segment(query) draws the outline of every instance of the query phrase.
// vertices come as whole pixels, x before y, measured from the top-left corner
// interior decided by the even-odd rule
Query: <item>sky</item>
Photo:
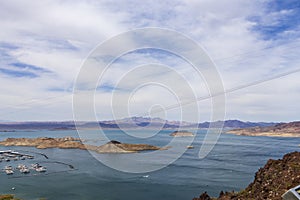
[[[300,98],[300,63],[300,0],[277,1],[269,0],[229,0],[225,1],[213,0],[199,0],[179,1],[175,0],[153,1],[122,0],[117,2],[110,0],[81,0],[65,1],[57,0],[33,1],[9,0],[11,1],[0,1],[0,113],[0,121],[60,121],[73,119],[73,91],[79,72],[91,54],[99,45],[113,37],[124,32],[147,27],[156,27],[175,31],[186,36],[199,44],[215,64],[226,92],[244,85],[250,85],[226,94],[226,119],[238,119],[246,121],[268,121],[285,122],[299,120]],[[95,94],[95,112],[99,120],[115,119],[113,108],[122,110],[121,105],[112,105],[113,98],[129,98],[125,107],[132,116],[145,116],[155,107],[162,109],[175,104],[181,99],[189,100],[189,97],[201,98],[210,94],[204,78],[194,72],[190,64],[177,55],[158,49],[141,49],[127,53],[113,62],[100,81]],[[200,121],[210,121],[213,108],[211,98],[196,102]],[[151,117],[159,117],[175,120],[181,120],[180,108],[159,113],[152,113]],[[140,79],[152,82],[166,80],[167,88],[158,84],[138,85]],[[139,71],[134,68],[150,63],[162,66],[156,70],[146,67]],[[295,72],[288,75],[250,86],[253,82],[266,80],[291,71]],[[191,87],[192,94],[183,89],[174,92],[169,88],[182,88],[186,83]],[[187,113],[193,108],[182,107]],[[178,81],[178,73],[183,80]],[[121,114],[116,117],[127,117]]]

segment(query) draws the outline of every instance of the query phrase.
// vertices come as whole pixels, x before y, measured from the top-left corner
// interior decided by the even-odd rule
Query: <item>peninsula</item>
[[[75,149],[90,150],[94,151],[98,153],[136,153],[141,151],[150,150],[163,150],[167,149],[151,145],[145,144],[131,144],[118,142],[113,140],[103,145],[99,146],[85,144],[84,145],[80,139],[71,137],[57,138],[43,137],[38,138],[8,138],[4,141],[0,141],[0,145],[5,146],[26,146],[35,147],[41,149],[52,148],[71,149]]]
[[[300,137],[300,121],[296,121],[298,122],[282,123],[273,126],[265,127],[254,127],[238,129],[234,129],[226,132],[228,133],[237,135],[254,136],[262,136],[281,137]]]

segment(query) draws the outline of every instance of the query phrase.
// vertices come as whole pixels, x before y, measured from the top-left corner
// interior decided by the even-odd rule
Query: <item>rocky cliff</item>
[[[255,176],[254,181],[244,190],[236,193],[234,192],[221,192],[219,198],[212,198],[206,193],[201,194],[199,198],[195,198],[192,200],[263,200],[267,199],[272,200],[282,200],[281,196],[288,190],[300,184],[300,152],[294,152],[284,155],[283,159],[275,160],[270,159],[264,167],[259,169]]]

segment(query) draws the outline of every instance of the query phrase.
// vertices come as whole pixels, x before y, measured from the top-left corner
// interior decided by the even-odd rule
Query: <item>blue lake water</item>
[[[0,174],[0,193],[13,193],[25,200],[37,200],[41,198],[57,200],[117,200],[138,199],[151,200],[155,199],[162,200],[189,200],[205,191],[214,196],[218,196],[220,190],[237,191],[244,188],[253,180],[255,172],[266,163],[269,158],[276,159],[280,158],[286,153],[299,150],[300,138],[256,137],[238,136],[227,134],[222,134],[217,144],[207,157],[199,160],[198,155],[205,131],[201,129],[193,143],[194,149],[187,150],[183,156],[175,162],[158,171],[142,174],[135,174],[120,172],[103,165],[91,155],[88,151],[75,149],[38,149],[31,147],[0,147],[0,150],[11,149],[22,152],[28,152],[36,157],[32,160],[1,162],[0,166],[1,170],[7,165],[15,166],[19,163],[31,164],[37,162],[47,167],[48,171],[44,175],[32,171],[29,175],[22,175],[18,172],[11,176],[7,176],[2,170]],[[161,146],[169,143],[171,130],[161,131],[157,136],[146,139],[138,139],[125,135],[119,130],[107,130],[105,135],[112,139],[132,143],[146,143]],[[25,131],[0,133],[0,140],[10,137],[62,137],[67,136],[78,137],[77,131],[48,131]],[[110,159],[125,159],[131,154],[109,154]],[[97,131],[89,130],[85,132],[89,138],[95,138],[99,139]],[[70,170],[69,166],[57,162],[72,164],[76,170]],[[50,158],[47,159],[41,155],[32,152],[44,153]],[[90,143],[99,145],[102,140],[92,141]]]

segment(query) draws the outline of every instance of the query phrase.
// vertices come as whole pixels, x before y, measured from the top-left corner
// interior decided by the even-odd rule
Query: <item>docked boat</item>
[[[11,175],[15,173],[13,172],[15,171],[9,169],[5,170],[6,174],[9,175]]]
[[[26,173],[30,173],[30,172],[29,168],[25,167],[24,167],[20,169],[20,172],[26,174]]]
[[[36,164],[31,164],[31,167],[34,169],[36,169],[42,166],[39,165],[39,163],[34,163]]]
[[[23,168],[26,168],[26,165],[22,164],[18,164],[17,169],[19,169],[19,170]]]
[[[46,172],[47,171],[46,167],[41,166],[35,169],[37,172]]]
[[[13,169],[12,166],[5,166],[4,170],[12,170]]]

